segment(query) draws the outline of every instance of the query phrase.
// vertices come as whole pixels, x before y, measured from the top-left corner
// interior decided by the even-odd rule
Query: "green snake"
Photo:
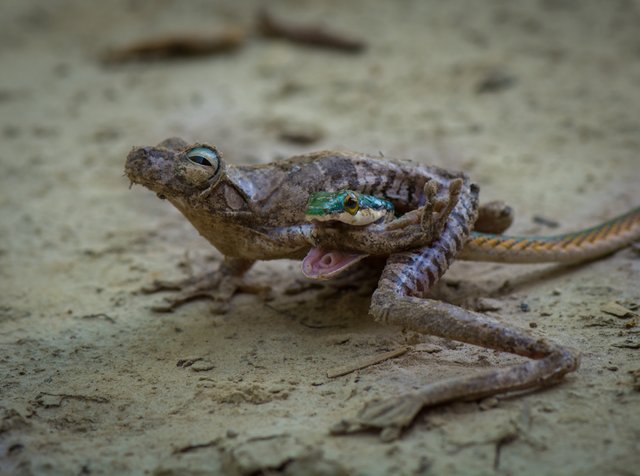
[[[471,233],[458,259],[478,261],[487,261],[511,263],[578,262],[594,259],[608,254],[640,238],[640,206],[630,211],[596,226],[569,233],[550,236],[514,236],[475,232]],[[305,214],[306,221],[335,221],[355,226],[364,226],[380,221],[389,221],[395,219],[394,207],[388,200],[350,190],[344,190],[336,192],[317,192],[310,195]],[[315,260],[323,258],[326,264],[321,273],[303,264],[303,271],[309,277],[315,279],[327,279],[335,276],[365,256],[334,251],[316,250]]]

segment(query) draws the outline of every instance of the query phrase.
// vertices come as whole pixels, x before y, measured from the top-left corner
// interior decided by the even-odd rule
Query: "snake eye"
[[[192,162],[196,164],[208,167],[213,167],[215,171],[218,169],[220,162],[220,158],[218,154],[215,150],[204,147],[197,147],[190,150],[187,154],[187,158]]]
[[[343,203],[344,208],[349,214],[354,215],[359,211],[359,205],[358,198],[355,193],[349,192],[345,197]]]

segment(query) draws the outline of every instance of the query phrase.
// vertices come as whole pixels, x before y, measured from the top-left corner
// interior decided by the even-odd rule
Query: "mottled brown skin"
[[[435,215],[437,223],[431,223],[431,218],[418,214],[415,210],[425,205],[424,185],[429,184],[437,204],[449,204],[449,186],[460,181],[460,207],[477,208],[477,191],[464,174],[404,161],[393,161],[350,152],[323,151],[263,165],[238,166],[222,163],[219,175],[213,178],[211,171],[186,159],[186,152],[197,146],[214,147],[201,144],[190,145],[173,137],[154,147],[135,147],[128,156],[125,171],[132,182],[142,184],[168,200],[185,215],[202,236],[227,257],[249,260],[265,260],[287,258],[297,259],[303,257],[310,247],[327,245],[370,254],[386,255],[398,249],[406,249],[430,242],[433,236],[425,236],[424,229],[431,226],[435,235],[444,224],[442,213]],[[330,227],[314,226],[305,222],[304,211],[310,193],[321,190],[335,191],[348,188],[364,193],[383,195],[392,202],[400,213],[412,211],[404,220],[396,220],[392,226],[382,224],[369,227],[366,232],[348,227]],[[403,240],[400,246],[394,239]]]
[[[144,185],[175,205],[210,243],[223,253],[226,259],[220,270],[202,281],[192,280],[184,291],[163,309],[170,309],[192,298],[206,296],[225,303],[236,290],[243,287],[242,277],[255,260],[286,258],[301,259],[311,247],[389,256],[373,298],[370,311],[376,320],[439,336],[528,357],[533,361],[471,377],[459,378],[427,385],[418,390],[367,405],[357,418],[334,429],[337,433],[365,428],[381,428],[385,440],[396,438],[423,407],[457,399],[482,396],[545,385],[577,367],[579,358],[573,352],[550,342],[532,337],[526,332],[489,320],[485,316],[445,303],[424,299],[425,292],[439,279],[462,248],[478,216],[478,188],[463,174],[432,167],[344,152],[319,152],[265,165],[235,166],[223,163],[215,170],[190,162],[186,153],[193,147],[178,139],[169,139],[158,146],[133,148],[127,159],[126,172],[132,182]],[[304,211],[309,193],[319,191],[336,191],[348,189],[389,199],[403,216],[387,224],[353,227],[338,223],[305,223]],[[505,222],[489,219],[483,227],[485,231],[501,231]],[[482,213],[490,217],[493,213],[487,207]],[[166,283],[158,283],[157,288],[170,288]],[[499,206],[497,216],[504,218]]]

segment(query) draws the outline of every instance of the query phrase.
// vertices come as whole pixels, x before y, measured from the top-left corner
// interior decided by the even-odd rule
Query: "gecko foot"
[[[351,433],[375,429],[380,429],[380,439],[384,442],[389,442],[399,438],[404,428],[409,426],[424,405],[424,401],[418,393],[406,393],[401,395],[380,400],[369,401],[353,420],[344,420],[333,426],[330,432],[335,435]]]
[[[246,293],[258,295],[265,299],[269,297],[271,289],[268,287],[249,284],[241,277],[229,275],[216,271],[178,281],[167,281],[157,280],[140,290],[143,294],[149,294],[167,291],[179,291],[173,296],[164,298],[164,303],[152,306],[152,310],[156,312],[171,312],[184,304],[195,300],[208,299],[212,301],[212,311],[216,314],[223,314],[228,311],[231,300],[236,293]]]

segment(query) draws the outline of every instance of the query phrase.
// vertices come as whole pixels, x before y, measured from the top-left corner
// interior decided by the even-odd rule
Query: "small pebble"
[[[524,312],[528,312],[530,311],[530,307],[525,301],[521,302],[519,306],[521,311]]]
[[[213,369],[215,368],[215,364],[210,361],[206,360],[199,360],[191,365],[190,368],[191,371],[198,372],[208,371]]]
[[[513,75],[501,70],[495,70],[490,72],[476,84],[475,91],[477,94],[496,93],[501,92],[515,86],[517,80]]]
[[[415,346],[414,349],[417,352],[433,353],[437,353],[442,351],[442,348],[440,346],[429,343],[420,343]]]
[[[350,341],[352,336],[348,334],[343,334],[345,335],[332,335],[327,337],[325,342],[329,345],[342,345]]]
[[[482,400],[478,405],[480,409],[481,410],[485,411],[489,409],[494,408],[498,406],[499,402],[498,398],[494,397],[489,397],[487,398]]]
[[[556,221],[543,217],[539,215],[534,215],[533,217],[533,221],[534,223],[546,226],[550,228],[557,228],[560,224]]]
[[[486,298],[479,298],[476,300],[475,307],[476,311],[483,312],[493,311],[497,311],[502,309],[503,305],[502,301],[496,299]]]
[[[276,121],[274,125],[279,139],[285,142],[300,145],[308,145],[316,142],[322,139],[325,135],[324,130],[319,126],[315,124],[287,121]]]
[[[614,301],[611,301],[601,306],[600,310],[605,313],[613,315],[620,318],[629,317],[635,314],[630,310]]]

